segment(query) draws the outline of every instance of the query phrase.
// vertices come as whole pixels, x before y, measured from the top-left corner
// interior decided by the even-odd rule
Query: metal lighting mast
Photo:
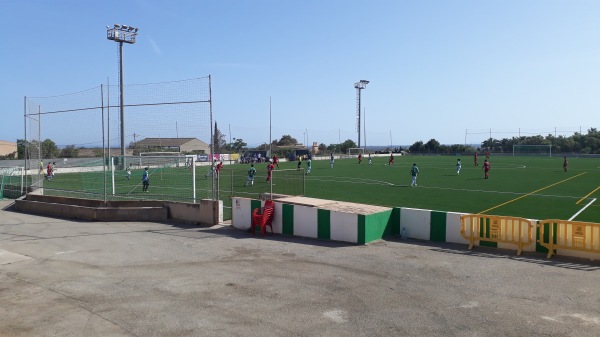
[[[125,156],[125,137],[124,114],[124,109],[123,76],[123,43],[134,44],[139,30],[140,29],[125,25],[114,24],[114,27],[106,26],[107,30],[107,39],[114,41],[119,43],[119,80],[120,102],[120,120],[121,118],[120,134],[121,156]]]
[[[357,107],[356,111],[357,121],[358,146],[360,149],[360,142],[361,136],[360,138],[361,130],[361,90],[366,88],[366,85],[370,82],[366,80],[359,80],[361,81],[355,83],[354,86],[357,90]]]

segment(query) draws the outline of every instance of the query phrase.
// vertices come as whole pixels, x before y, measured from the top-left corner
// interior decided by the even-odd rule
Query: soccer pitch
[[[474,166],[472,156],[396,156],[394,166],[387,166],[388,157],[373,157],[373,165],[368,165],[368,159],[359,164],[356,159],[336,159],[334,168],[330,168],[329,160],[312,160],[312,174],[305,176],[305,196],[310,197],[393,207],[408,207],[443,211],[515,216],[533,219],[557,219],[596,222],[600,222],[600,163],[599,159],[569,158],[568,172],[563,172],[563,157],[517,157],[492,155],[490,159],[491,167],[489,179],[485,179],[482,167],[484,158],[480,155],[479,166]],[[108,200],[134,199],[192,201],[192,185],[191,170],[180,168],[150,169],[150,188],[148,193],[142,193],[141,180],[142,170],[134,170],[129,181],[122,170],[115,174],[115,193],[113,197],[110,171],[106,177]],[[258,163],[254,165],[257,170],[254,186],[245,187],[247,169],[251,165],[243,164],[224,165],[218,180],[219,195],[226,207],[225,216],[227,220],[232,195],[257,198],[259,193],[270,192],[270,186],[266,181],[266,163]],[[103,196],[105,179],[102,172],[64,173],[60,171],[52,181],[44,181],[45,194],[84,197],[97,199]],[[280,169],[275,169],[273,193],[298,194],[302,191],[297,178],[290,173],[284,181],[277,170],[290,169],[293,174],[296,168],[296,162],[280,162]],[[211,198],[212,176],[206,177],[208,166],[197,166],[196,171],[196,199]],[[420,169],[416,187],[410,187],[411,180],[410,169],[414,161]],[[456,161],[459,157],[462,162],[461,175],[456,175]],[[306,170],[306,162],[301,165]]]
[[[484,156],[479,158],[479,166],[474,166],[472,156],[396,156],[394,166],[387,166],[388,157],[374,157],[372,166],[365,159],[360,165],[356,159],[335,160],[334,168],[330,168],[329,160],[312,160],[312,174],[306,176],[306,196],[310,197],[394,207],[408,207],[444,211],[513,216],[535,219],[570,219],[578,221],[600,222],[600,161],[595,159],[569,158],[568,172],[563,172],[563,157],[517,157],[492,155],[490,159],[491,167],[488,179],[484,179],[483,164]],[[234,183],[234,190],[237,195],[244,191],[245,171],[250,165],[239,165],[225,166],[222,177],[230,170],[242,170],[239,180]],[[246,188],[249,192],[253,190],[267,191],[265,164],[254,164],[258,172],[254,188]],[[420,170],[416,187],[410,187],[411,181],[410,169],[415,162]],[[282,162],[279,166],[283,169],[296,168],[296,162]],[[456,172],[456,162],[459,157],[463,161],[460,176]],[[220,190],[226,190],[222,180]]]

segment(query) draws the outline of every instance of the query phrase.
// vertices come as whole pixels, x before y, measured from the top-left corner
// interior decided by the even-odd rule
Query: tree
[[[60,152],[55,142],[50,139],[47,139],[42,142],[42,158],[53,158],[58,157],[58,156]]]
[[[18,159],[25,159],[25,154],[26,148],[30,145],[29,141],[27,141],[23,139],[17,139],[17,155]]]
[[[409,147],[409,151],[413,153],[419,153],[423,151],[424,149],[424,145],[422,141],[418,141]]]
[[[349,148],[356,148],[357,146],[355,142],[349,139],[340,144],[340,150],[342,153],[346,153]]]
[[[213,136],[213,153],[217,154],[221,152],[221,150],[224,150],[227,144],[224,138],[226,136],[225,135],[221,133],[217,126],[217,122],[215,120],[215,124]]]
[[[320,145],[319,143],[318,149],[319,153],[320,151],[321,153],[326,151],[327,150],[327,146],[323,143],[321,143]]]
[[[276,145],[279,146],[294,146],[299,143],[298,142],[298,141],[290,135],[283,135],[279,141],[277,141]]]
[[[78,154],[79,150],[74,146],[76,145],[69,145],[67,146],[61,150],[59,156],[65,158],[74,158],[78,156]]]
[[[425,149],[430,152],[437,152],[439,147],[440,147],[440,143],[436,140],[434,139],[430,139],[425,145]]]

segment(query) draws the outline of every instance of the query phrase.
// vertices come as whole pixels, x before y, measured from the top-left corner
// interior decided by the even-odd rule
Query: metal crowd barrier
[[[461,216],[461,227],[460,232],[461,236],[470,241],[469,250],[472,249],[476,241],[486,241],[491,242],[513,244],[517,246],[517,256],[522,253],[523,247],[533,243],[533,225],[531,220],[515,217],[486,215],[482,214],[468,214]]]
[[[600,224],[596,223],[551,219],[538,222],[539,234],[539,238],[537,241],[540,245],[548,249],[547,259],[556,254],[555,249],[563,249],[572,250],[595,253],[600,253]]]

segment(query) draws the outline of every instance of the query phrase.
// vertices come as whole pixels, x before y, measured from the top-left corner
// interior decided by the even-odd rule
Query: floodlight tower
[[[359,80],[361,81],[355,83],[354,86],[357,90],[357,107],[356,111],[357,121],[358,146],[360,149],[360,145],[361,123],[361,90],[365,89],[367,84],[370,82],[366,80]]]
[[[124,109],[123,76],[123,43],[134,44],[136,41],[136,37],[138,33],[139,29],[131,26],[116,24],[112,27],[106,26],[107,30],[107,39],[114,41],[119,43],[119,80],[120,102],[120,118],[121,122],[120,131],[120,136],[121,156],[125,156],[125,137],[124,114]]]

